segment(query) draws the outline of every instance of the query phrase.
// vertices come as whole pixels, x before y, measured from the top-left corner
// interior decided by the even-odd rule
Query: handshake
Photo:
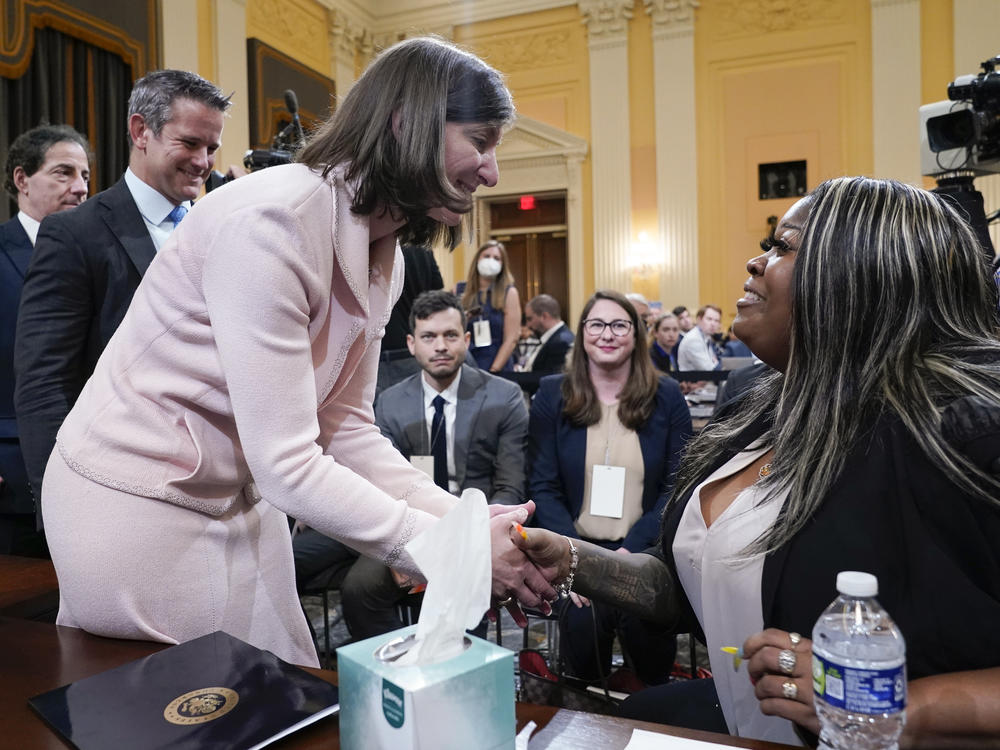
[[[561,596],[555,585],[568,580],[571,570],[571,549],[567,539],[560,535],[533,528],[530,542],[521,525],[527,521],[535,509],[534,501],[529,500],[520,506],[489,505],[490,520],[492,575],[492,606],[487,615],[495,621],[500,607],[506,607],[519,627],[526,627],[527,621],[521,607],[536,609],[547,615],[552,612],[552,604]]]

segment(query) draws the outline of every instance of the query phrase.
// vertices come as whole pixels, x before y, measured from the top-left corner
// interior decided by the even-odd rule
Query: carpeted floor
[[[515,624],[508,612],[502,611],[499,644],[516,652],[525,647],[538,650],[548,656],[550,645],[557,648],[558,630],[556,622],[536,617],[529,618],[529,626],[526,640],[524,631]],[[331,668],[335,669],[335,649],[349,642],[351,638],[342,617],[339,600],[339,592],[331,591],[329,595],[330,609],[330,644],[333,655],[329,663]],[[321,662],[324,661],[324,643],[322,598],[316,596],[304,596],[301,602],[316,635]],[[691,652],[689,635],[678,635],[677,668],[690,675]],[[702,644],[695,642],[695,665],[708,669],[707,652]],[[613,651],[612,668],[622,667],[623,661],[620,649],[616,641]],[[491,625],[489,631],[490,640],[497,640],[496,625]]]

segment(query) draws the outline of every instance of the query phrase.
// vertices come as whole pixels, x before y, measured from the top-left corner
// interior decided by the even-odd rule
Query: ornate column
[[[698,0],[644,0],[646,11],[652,18],[656,144],[657,206],[659,218],[659,235],[663,253],[659,282],[659,298],[667,309],[682,303],[694,309],[699,303],[697,172],[695,102],[694,25]]]
[[[249,95],[247,89],[248,73],[246,47],[246,0],[213,0],[213,9],[215,40],[214,45],[216,78],[215,82],[226,94],[236,91],[223,132],[223,145],[216,160],[216,169],[224,173],[230,164],[243,165],[243,156],[249,145]]]
[[[628,251],[631,243],[631,192],[627,36],[627,22],[632,16],[633,0],[579,0],[579,7],[588,30],[590,74],[591,126],[591,144],[593,179],[593,228],[595,286],[629,292],[631,281],[627,266]]]
[[[921,104],[920,59],[920,0],[871,0],[874,177],[893,178],[920,186],[922,182],[920,171],[920,127],[917,113]]]
[[[356,79],[356,56],[361,38],[366,33],[358,22],[342,11],[334,9],[330,11],[329,20],[329,34],[331,53],[331,69],[330,74],[336,85],[336,92],[338,97],[343,97]]]

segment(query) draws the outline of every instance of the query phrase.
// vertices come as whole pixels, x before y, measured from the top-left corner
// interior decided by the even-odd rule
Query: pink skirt
[[[103,486],[71,470],[56,447],[47,465],[43,489],[43,513],[47,540],[59,581],[60,605],[57,622],[105,637],[180,643],[220,629],[296,665],[319,666],[316,650],[296,592],[290,534],[286,515],[263,500],[253,505],[241,499],[223,516],[212,516],[163,501],[135,495]]]

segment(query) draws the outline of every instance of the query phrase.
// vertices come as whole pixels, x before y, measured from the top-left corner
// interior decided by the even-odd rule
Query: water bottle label
[[[906,685],[905,664],[886,669],[865,669],[843,666],[827,660],[814,652],[813,657],[813,682],[815,695],[832,707],[860,714],[895,713],[904,710],[906,701]]]

